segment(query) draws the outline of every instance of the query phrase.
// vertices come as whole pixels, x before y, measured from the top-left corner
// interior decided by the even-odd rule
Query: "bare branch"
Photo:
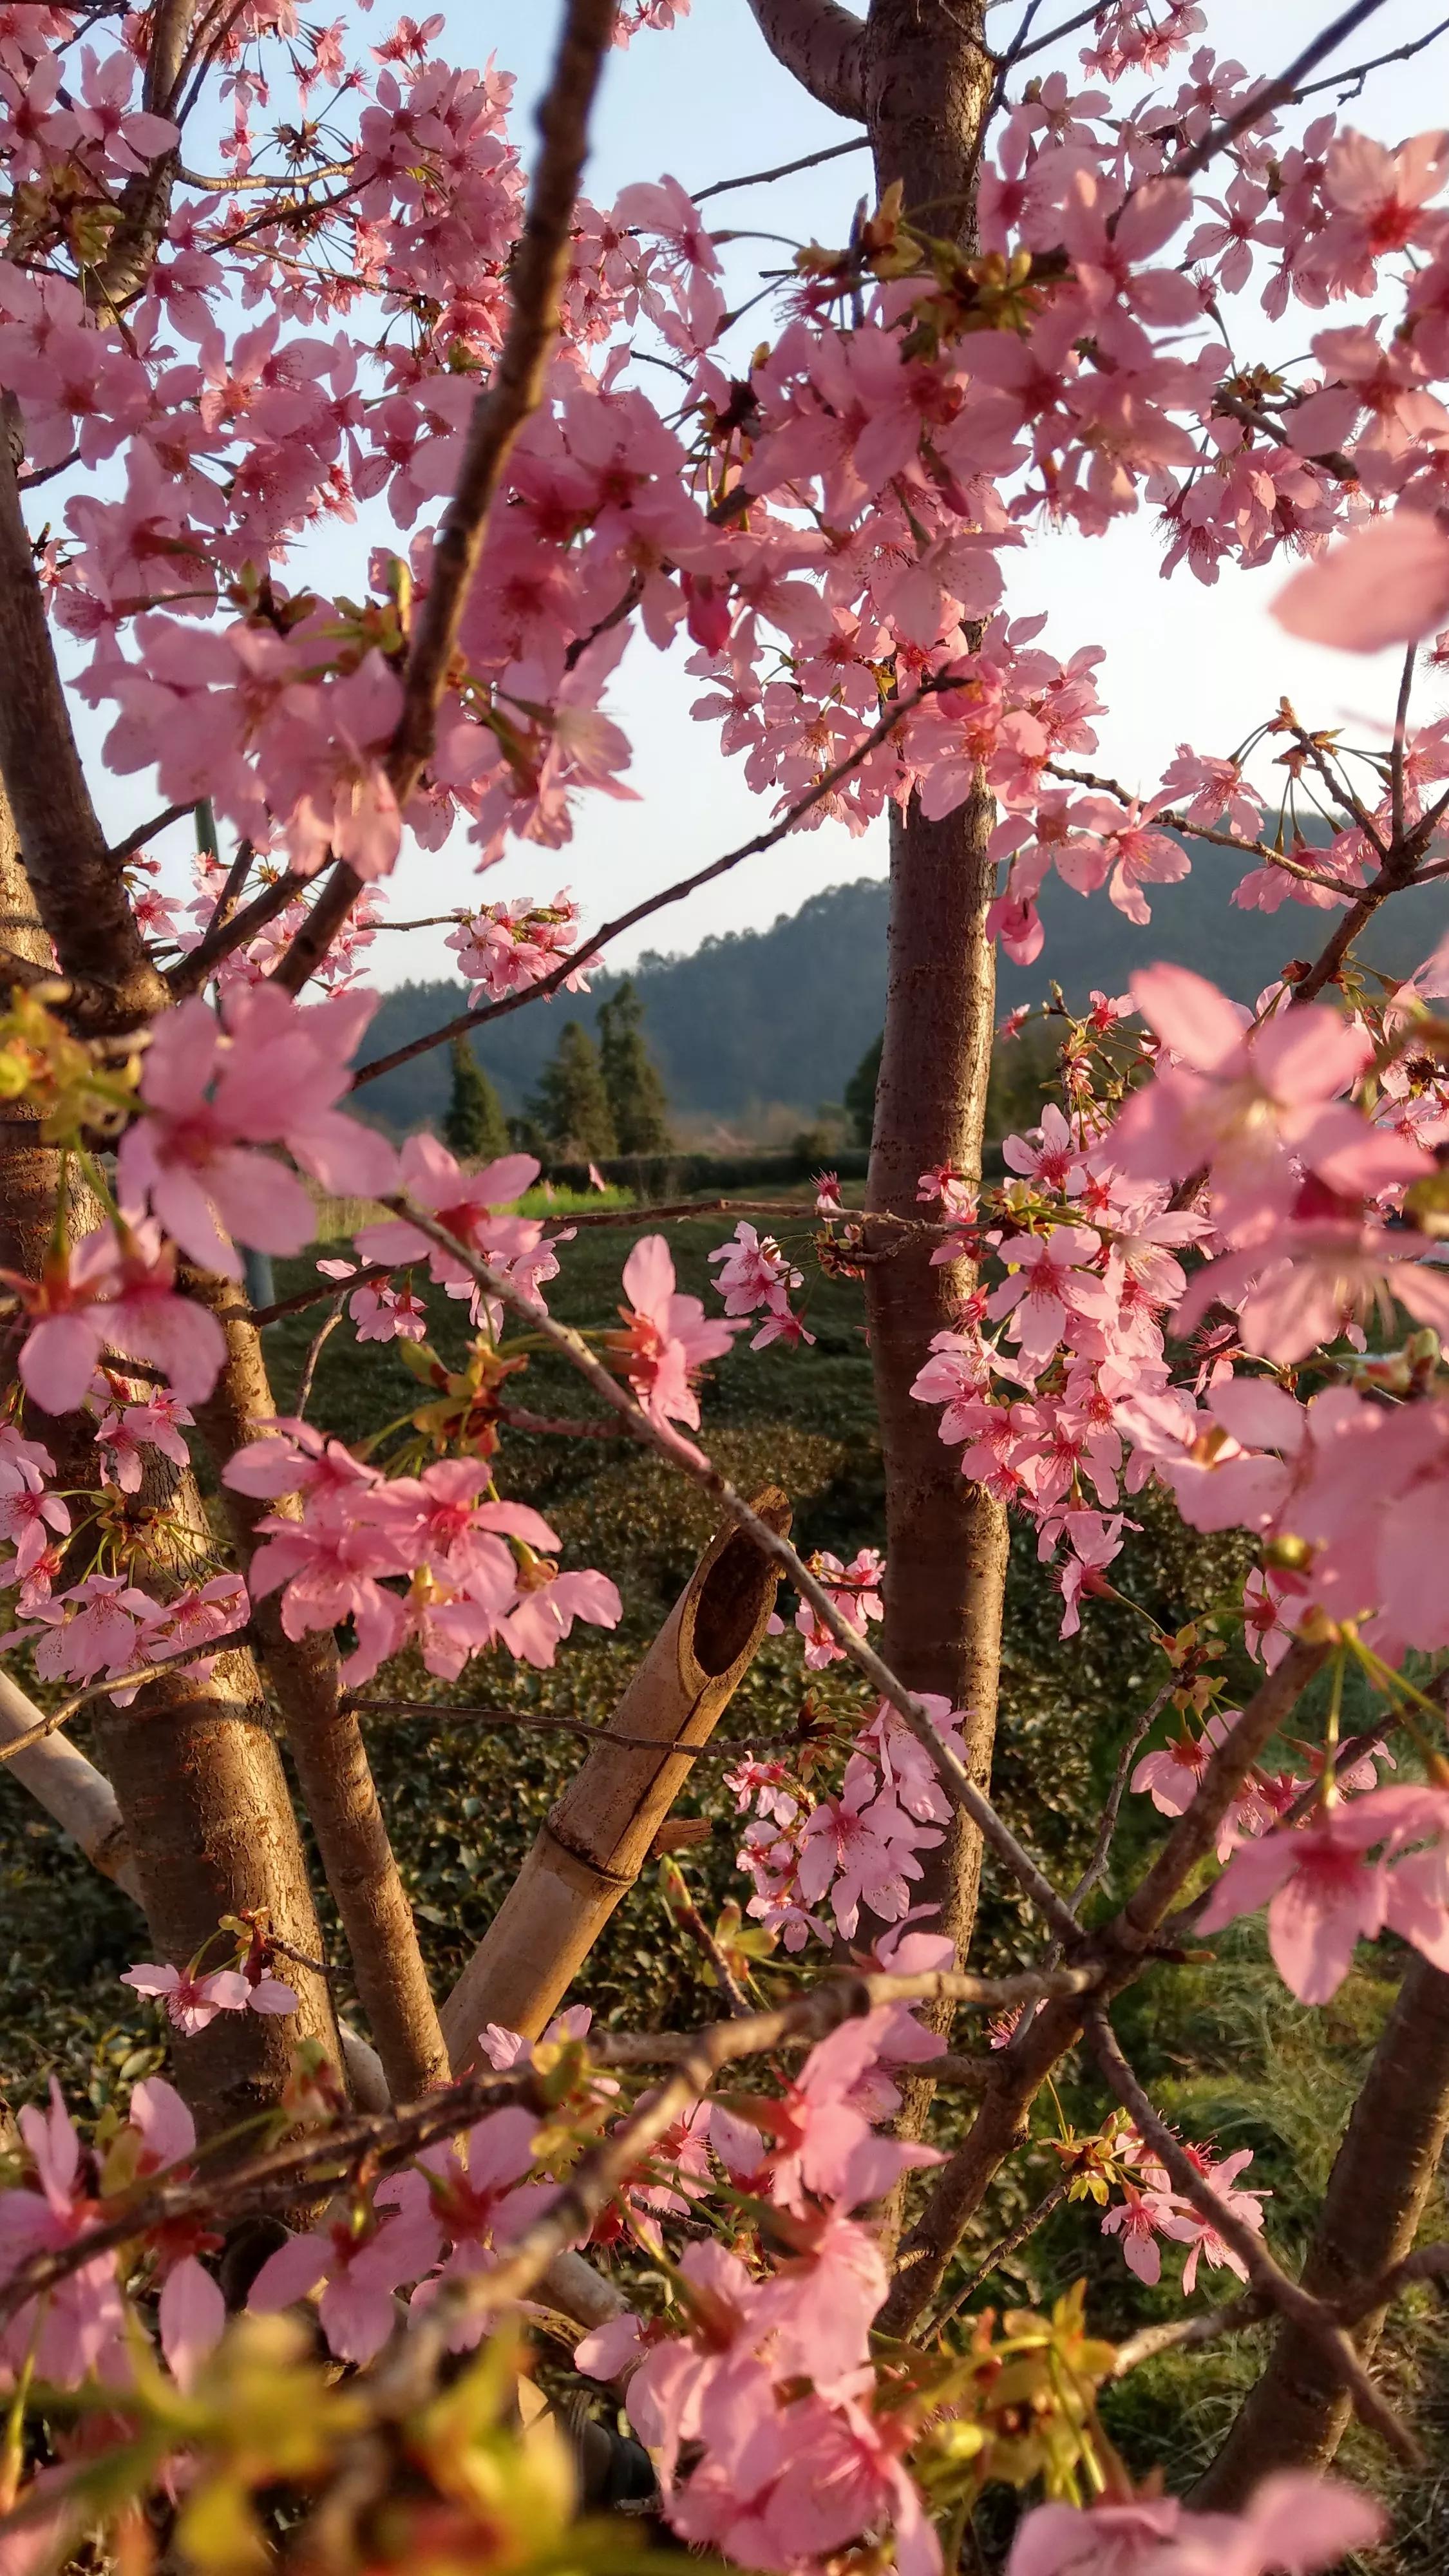
[[[1358,65],[1348,67],[1299,89],[1295,95],[1299,101],[1329,89],[1341,89],[1340,104],[1345,104],[1350,96],[1360,96],[1368,74],[1389,64],[1412,59],[1449,30],[1449,18],[1445,18],[1419,37]]]
[[[387,757],[387,776],[399,809],[407,804],[433,750],[437,707],[445,689],[467,597],[507,458],[521,429],[542,399],[546,369],[557,338],[561,298],[568,272],[573,212],[587,151],[589,121],[600,73],[615,30],[615,0],[566,0],[563,26],[548,90],[537,112],[542,148],[532,181],[523,231],[514,256],[511,310],[498,362],[473,407],[458,482],[434,537],[427,594],[413,630],[403,681],[403,706]],[[284,989],[298,992],[315,970],[362,887],[353,869],[341,863],[274,972]]]
[[[0,1743],[0,1765],[11,1762],[51,1736],[83,1707],[95,1700],[120,1691],[133,1688],[174,1671],[174,1667],[162,1662],[146,1664],[89,1686],[49,1711],[23,1732]]]
[[[112,845],[107,854],[113,863],[120,866],[151,839],[178,820],[194,811],[194,804],[187,802],[168,806],[116,845]]]
[[[949,2302],[933,2319],[931,2331],[937,2334],[958,2314],[967,2300],[1000,2263],[1023,2245],[1065,2200],[1070,2184],[1070,2174],[1063,2173],[1039,2203],[1014,2227],[993,2246]]]
[[[331,1312],[322,1323],[309,1346],[292,1408],[292,1415],[299,1420],[305,1415],[322,1352],[329,1338],[343,1320],[343,1301],[339,1296]]]
[[[1028,44],[1020,39],[1027,31],[1023,29],[1003,65],[1004,71],[1021,61],[1049,48],[1058,41],[1100,16],[1101,0],[1092,0],[1092,4]]]
[[[1236,2331],[1259,2322],[1272,2311],[1266,2298],[1253,2293],[1214,2310],[1144,2328],[1118,2346],[1109,2377],[1114,2380],[1167,2351],[1196,2348],[1224,2333]]]
[[[1353,0],[1353,4],[1322,28],[1282,73],[1253,92],[1229,119],[1211,129],[1200,142],[1168,165],[1171,176],[1187,179],[1195,176],[1243,131],[1294,98],[1306,74],[1314,70],[1384,4],[1384,0]]]
[[[869,148],[869,138],[863,135],[771,168],[716,182],[692,193],[692,202],[697,207],[716,195],[755,185],[768,183]]]
[[[1093,2010],[1086,2016],[1089,2044],[1113,2097],[1131,2116],[1139,2132],[1166,2171],[1176,2191],[1192,2205],[1243,2264],[1251,2287],[1311,2336],[1351,2393],[1359,2419],[1376,2431],[1398,2458],[1417,2468],[1425,2463],[1420,2444],[1375,2387],[1345,2330],[1329,2307],[1303,2290],[1279,2266],[1258,2235],[1245,2225],[1213,2188],[1154,2107],[1128,2063],[1104,2013]]]
[[[1171,1674],[1139,1719],[1120,1754],[1091,1856],[1068,1901],[1074,1915],[1080,1916],[1082,1906],[1105,1872],[1133,1760],[1145,1736],[1169,1702],[1178,1684],[1177,1676]]]

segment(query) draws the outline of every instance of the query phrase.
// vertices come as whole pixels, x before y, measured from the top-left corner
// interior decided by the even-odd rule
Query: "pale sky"
[[[1099,766],[1150,790],[1180,740],[1227,753],[1286,692],[1314,725],[1385,719],[1399,656],[1368,661],[1289,641],[1267,613],[1284,575],[1224,572],[1208,589],[1183,568],[1164,584],[1154,523],[1144,510],[1094,541],[1047,531],[1004,558],[1012,614],[1048,613],[1043,643],[1064,659],[1082,643],[1106,646]],[[639,641],[616,676],[608,704],[635,746],[629,781],[643,801],[579,800],[572,845],[559,854],[519,845],[481,878],[460,833],[443,853],[405,855],[392,886],[399,917],[572,885],[591,925],[757,832],[772,818],[688,707],[702,685]],[[693,14],[668,34],[644,34],[609,64],[585,189],[604,203],[628,180],[670,172],[691,189],[816,150],[855,132],[815,104],[771,59],[743,0],[694,0]],[[630,964],[642,948],[692,949],[708,935],[764,925],[829,884],[886,870],[883,826],[855,840],[836,824],[796,835],[619,943],[609,963]],[[448,60],[496,58],[520,80],[514,130],[527,144],[560,13],[553,0],[456,0],[437,50]],[[751,225],[796,239],[843,240],[870,167],[864,152],[783,181],[711,201],[714,224]],[[1327,0],[1207,0],[1209,31],[1219,51],[1265,74],[1284,66],[1323,22]],[[1375,73],[1360,115],[1366,129],[1393,143],[1443,114],[1449,38],[1422,60]],[[356,593],[368,541],[400,542],[385,511],[374,504],[359,524],[298,561]],[[1413,39],[1443,14],[1430,0],[1391,0],[1348,47],[1349,62]],[[439,932],[380,939],[373,951],[375,981],[453,971]],[[1286,343],[1240,300],[1239,356],[1299,354],[1314,323],[1299,312]],[[145,783],[125,779],[107,785],[106,809],[118,833],[154,808]],[[787,266],[790,248],[745,244],[727,258]],[[1075,68],[1081,34],[1032,66]],[[367,25],[384,33],[392,12],[381,4]],[[996,20],[1009,34],[1020,16],[1014,4]],[[742,328],[744,347],[766,326],[756,319]],[[1039,20],[1076,13],[1062,0]],[[88,756],[97,729],[83,722]],[[1250,312],[1261,335],[1249,346]]]

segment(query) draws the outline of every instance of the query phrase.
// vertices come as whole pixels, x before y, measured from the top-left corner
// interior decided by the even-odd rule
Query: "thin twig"
[[[199,945],[170,970],[165,979],[173,998],[181,999],[200,989],[218,964],[245,944],[306,893],[313,880],[287,871],[263,888],[226,922],[208,930]]]
[[[1080,1916],[1082,1905],[1104,1875],[1132,1764],[1140,1744],[1178,1687],[1178,1677],[1172,1674],[1139,1719],[1119,1757],[1092,1854],[1068,1901],[1074,1915]]]
[[[360,1716],[419,1716],[452,1722],[459,1720],[489,1728],[515,1728],[523,1731],[565,1733],[584,1742],[611,1747],[659,1752],[659,1738],[642,1738],[618,1732],[611,1727],[546,1712],[531,1712],[395,1698],[348,1695],[342,1702]],[[744,1760],[779,1755],[799,1756],[808,1746],[799,1736],[727,1740],[714,1737],[700,1744],[674,1744],[668,1748],[671,1758]]]
[[[957,2315],[967,2300],[1006,2257],[1020,2248],[1066,2199],[1071,2179],[1070,2174],[1063,2173],[1039,2203],[1012,2229],[992,2246],[973,2272],[934,2319],[930,2331],[939,2332]]]
[[[1406,827],[1404,759],[1408,711],[1416,661],[1416,644],[1410,644],[1406,651],[1397,700],[1390,763],[1392,847],[1397,850],[1404,842]]]
[[[1112,2096],[1129,2114],[1178,2193],[1186,2199],[1242,2264],[1251,2287],[1312,2336],[1349,2392],[1361,2421],[1377,2431],[1396,2456],[1415,2468],[1425,2463],[1419,2442],[1382,2397],[1335,2313],[1283,2272],[1262,2241],[1215,2191],[1157,2111],[1128,2063],[1105,2014],[1092,2009],[1086,2016],[1087,2039]]]
[[[254,844],[245,838],[239,843],[221,889],[205,926],[203,944],[226,929],[233,918],[255,857]]]
[[[1144,2328],[1118,2346],[1108,2377],[1114,2381],[1166,2351],[1195,2348],[1226,2332],[1233,2332],[1262,2321],[1272,2311],[1268,2299],[1253,2293],[1210,2311]]]
[[[109,849],[106,856],[115,864],[120,866],[152,838],[178,820],[194,811],[194,801],[170,805]]]
[[[1209,130],[1199,143],[1167,165],[1170,177],[1186,179],[1196,176],[1218,152],[1234,141],[1240,133],[1294,99],[1305,74],[1317,68],[1355,29],[1376,13],[1385,0],[1354,0],[1354,4],[1322,28],[1282,73],[1249,96],[1230,118]]]
[[[1046,49],[1101,15],[1101,0],[1092,0],[1092,4],[1029,44],[1022,42],[1021,37],[1027,30],[1022,30],[1007,59],[1009,67]]]
[[[343,1319],[343,1298],[339,1296],[330,1313],[325,1319],[310,1344],[292,1408],[293,1417],[299,1420],[304,1417],[312,1389],[319,1360],[326,1343]]]
[[[1193,822],[1174,810],[1161,810],[1153,822],[1186,838],[1198,840],[1246,857],[1255,856],[1265,864],[1341,897],[1350,892],[1340,881],[1285,854],[1260,838],[1250,840]],[[1116,796],[1126,806],[1137,801],[1132,791],[1114,777],[1049,761],[1043,764],[1047,773],[1067,782]]]
[[[622,934],[665,907],[682,900],[742,862],[777,845],[810,812],[871,755],[925,699],[963,682],[944,674],[896,702],[842,760],[815,782],[809,791],[789,807],[775,825],[606,923],[587,943],[570,951],[554,970],[531,985],[479,1010],[462,1013],[439,1028],[364,1064],[354,1076],[354,1090],[460,1034],[468,1033],[559,990],[576,970]]]
[[[1370,72],[1389,64],[1411,59],[1449,30],[1449,18],[1445,18],[1419,37],[1356,66],[1350,66],[1319,81],[1300,88],[1296,93],[1295,103],[1327,89],[1342,89],[1344,84],[1352,84],[1352,94],[1361,95],[1364,82]],[[1339,103],[1345,104],[1350,92],[1345,89]]]
[[[713,1464],[669,1424],[650,1416],[597,1358],[579,1333],[562,1323],[407,1198],[400,1195],[385,1202],[393,1212],[464,1267],[484,1292],[517,1312],[585,1377],[607,1406],[621,1416],[640,1443],[656,1450],[710,1495],[766,1556],[783,1566],[797,1592],[929,1754],[951,1801],[964,1811],[1054,1931],[1070,1942],[1078,1938],[1079,1925],[1040,1868],[1002,1819],[939,1732],[925,1706],[846,1619],[790,1542],[759,1516]]]
[[[722,1948],[687,1891],[687,1884],[675,1865],[680,1889],[665,1898],[671,1918],[683,1927],[703,1955],[717,1985],[726,1999],[732,2017],[739,2020],[750,2017],[754,2010],[750,1998],[734,1973]]]
[[[869,137],[863,135],[806,155],[781,165],[713,183],[692,193],[691,201],[697,208],[713,196],[754,185],[768,183],[869,148]]]
[[[175,1671],[175,1664],[151,1662],[126,1673],[113,1676],[89,1686],[44,1715],[36,1724],[0,1745],[0,1764],[9,1762],[52,1735],[81,1709],[93,1700],[132,1688]]]

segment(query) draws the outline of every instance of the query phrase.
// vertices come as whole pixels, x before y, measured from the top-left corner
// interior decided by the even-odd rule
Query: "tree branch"
[[[0,2322],[86,2264],[155,2227],[221,2210],[236,2215],[290,2210],[301,2197],[348,2179],[366,2157],[379,2175],[395,2171],[433,2145],[455,2135],[501,2104],[522,2098],[548,2117],[558,2106],[536,2092],[538,2078],[531,2066],[461,2078],[413,2107],[348,2117],[334,2126],[234,2163],[219,2178],[160,2182],[119,2196],[119,2212],[57,2250],[33,2256],[0,2283]],[[993,2011],[1043,1983],[1030,1975],[992,1980],[949,1971],[902,1976],[883,1973],[832,1975],[783,2006],[682,2033],[591,2035],[588,2062],[603,2069],[671,2065],[680,2070],[654,2101],[670,2095],[671,2107],[657,2125],[645,2125],[637,2113],[603,2142],[604,2167],[591,2156],[577,2170],[574,2187],[585,2190],[589,2223],[650,2147],[724,2067],[739,2060],[822,2039],[848,2019],[864,2017],[884,2003],[941,2001]],[[532,2266],[544,2230],[535,2228],[522,2242],[520,2276],[530,2288],[551,2258],[552,2247]],[[488,2305],[525,2295],[501,2267],[488,2275]],[[1050,1983],[1060,1991],[1072,1972],[1058,1972]]]
[[[286,872],[261,889],[243,909],[224,916],[227,888],[218,903],[216,915],[200,943],[169,970],[165,980],[170,998],[178,1001],[199,990],[224,958],[243,946],[305,892],[312,880]],[[240,863],[240,851],[228,880],[228,889]]]
[[[407,805],[434,747],[437,705],[444,693],[468,594],[506,461],[520,430],[542,400],[547,366],[557,338],[562,293],[568,274],[573,213],[588,146],[589,121],[603,62],[613,38],[616,0],[568,0],[550,84],[537,114],[542,148],[532,181],[524,227],[514,256],[511,310],[497,365],[474,405],[457,485],[434,538],[427,593],[413,629],[403,680],[403,706],[386,760],[388,780],[399,809]],[[341,863],[274,972],[284,989],[297,993],[316,968],[362,887],[351,867]]]
[[[1437,2178],[1449,2120],[1449,1978],[1419,1954],[1412,1953],[1338,2151],[1303,2268],[1302,2287],[1341,2315],[1356,2312],[1355,2345],[1363,2364],[1374,2354],[1386,2310]],[[1284,2318],[1262,2377],[1252,2389],[1194,2499],[1210,2510],[1234,2510],[1265,2475],[1278,2470],[1321,2470],[1331,2462],[1347,2424],[1348,2409],[1339,2372],[1300,2318]]]
[[[1360,2420],[1375,2430],[1399,2459],[1416,2468],[1424,2466],[1422,2447],[1375,2387],[1345,2330],[1329,2308],[1285,2274],[1256,2233],[1247,2227],[1213,2188],[1154,2107],[1128,2063],[1104,2013],[1093,2009],[1087,2015],[1087,2035],[1094,2057],[1115,2100],[1130,2114],[1141,2137],[1150,2145],[1177,2192],[1191,2204],[1243,2264],[1250,2285],[1309,2338],[1350,2393]]]
[[[1372,71],[1393,63],[1411,59],[1449,30],[1449,18],[1445,18],[1419,37],[1358,65],[1346,67],[1322,80],[1297,89],[1296,99],[1300,101],[1330,88],[1343,90],[1339,105],[1346,103],[1350,95],[1361,95],[1365,80]],[[1352,91],[1343,87],[1345,83],[1353,85]]]
[[[1085,2015],[1070,1999],[1051,2000],[1022,2024],[1001,2058],[996,2081],[963,2140],[937,2174],[921,2214],[903,2244],[900,2268],[881,2322],[883,2331],[906,2335],[938,2289],[963,2233],[1006,2155],[1023,2138],[1029,2106],[1057,2063],[1080,2039]],[[1209,1764],[1197,1797],[1177,1823],[1144,1880],[1124,1908],[1085,1942],[1079,1933],[1069,1945],[1072,1956],[1102,1963],[1099,2001],[1109,2001],[1135,1979],[1183,1884],[1216,1840],[1219,1824],[1258,1757],[1326,1658],[1327,1646],[1297,1639],[1275,1672],[1266,1678]]]
[[[150,839],[184,816],[195,811],[192,803],[182,803],[168,806],[117,844],[111,846],[107,854],[115,865],[120,866]]]
[[[712,183],[703,189],[693,192],[692,202],[697,207],[716,195],[759,184],[764,184],[869,148],[869,138],[863,135],[771,168]]]
[[[1200,142],[1168,165],[1169,175],[1184,179],[1196,176],[1218,152],[1234,141],[1241,132],[1294,99],[1305,74],[1317,68],[1345,39],[1384,5],[1384,0],[1353,0],[1353,4],[1322,28],[1282,73],[1253,93],[1227,120],[1211,129]]]
[[[575,971],[623,933],[667,906],[682,900],[744,860],[772,848],[869,757],[926,698],[963,683],[947,678],[929,681],[903,699],[896,701],[843,759],[821,777],[771,827],[605,924],[588,942],[571,950],[546,977],[483,1008],[462,1013],[446,1024],[362,1066],[354,1077],[354,1090],[460,1034],[468,1033],[561,989]]]
[[[817,102],[843,118],[864,123],[866,112],[865,66],[866,24],[832,0],[747,0],[747,5],[774,57]]]

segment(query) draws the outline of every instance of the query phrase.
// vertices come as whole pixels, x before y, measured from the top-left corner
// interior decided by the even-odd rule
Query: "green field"
[[[1190,2135],[1256,2151],[1246,2182],[1270,2185],[1269,2236],[1281,2261],[1294,2262],[1364,2062],[1392,1995],[1396,1963],[1389,1944],[1367,1952],[1328,2011],[1301,2011],[1281,1987],[1253,1921],[1217,1941],[1218,1964],[1159,1968],[1120,2008],[1122,2035],[1170,2116]],[[373,1686],[392,1695],[596,1721],[606,1715],[709,1535],[708,1507],[658,1461],[615,1439],[548,1439],[509,1432],[499,1460],[499,1490],[535,1503],[559,1530],[565,1563],[598,1565],[620,1584],[626,1617],[614,1636],[578,1629],[550,1674],[495,1659],[473,1665],[450,1691],[405,1657]],[[0,1770],[0,1872],[7,1936],[0,1948],[0,2079],[14,2101],[35,2094],[51,2066],[99,2108],[114,2082],[145,2070],[158,2026],[115,1978],[144,1945],[128,1903],[96,1877]],[[1058,1644],[1059,1599],[1023,1536],[1013,1559],[996,1794],[1010,1821],[1061,1879],[1081,1868],[1122,1738],[1165,1674],[1144,1624],[1113,1603],[1086,1602],[1080,1638]],[[550,1800],[580,1757],[571,1740],[428,1716],[369,1720],[373,1760],[436,1983],[444,1988],[486,1926]],[[798,1543],[848,1554],[881,1538],[882,1484],[858,1287],[817,1279],[808,1307],[815,1348],[754,1355],[740,1345],[715,1370],[703,1396],[705,1444],[744,1491],[773,1480],[792,1494]],[[1111,2417],[1139,2470],[1159,2459],[1174,2485],[1209,2454],[1256,2362],[1257,2336],[1137,2372],[1110,2400]],[[672,2027],[712,2016],[718,2005],[674,1941],[648,1878],[617,1913],[577,1992],[608,2022]],[[1053,2294],[1086,2270],[1096,2325],[1110,2334],[1181,2309],[1175,2289],[1141,2290],[1086,2211],[1063,2212],[979,2293],[1001,2305]],[[1235,1540],[1197,1541],[1145,1496],[1130,1506],[1144,1526],[1114,1570],[1123,1590],[1172,1628],[1230,1585],[1243,1562]],[[310,1413],[350,1440],[412,1409],[417,1386],[390,1347],[358,1346],[344,1327],[323,1348]],[[584,1231],[565,1249],[553,1309],[580,1326],[612,1323],[626,1251],[650,1219]],[[1391,2370],[1419,2404],[1431,2453],[1449,2418],[1449,2342],[1425,2303],[1402,2312]],[[784,1732],[801,1704],[800,1660],[791,1637],[768,1642],[729,1717],[731,1737]],[[1044,2101],[1034,2151],[1017,2159],[962,2253],[965,2270],[1047,2190],[1059,2170]],[[707,1909],[744,1886],[734,1869],[733,1803],[707,1764],[685,1808],[717,1818],[713,1839],[685,1863]],[[1444,2505],[1432,2481],[1395,2496],[1401,2531],[1388,2565],[1420,2576],[1449,2564]],[[1032,1956],[1035,1932],[1019,1901],[988,1872],[978,1963],[1002,1968]],[[582,1417],[592,1401],[562,1364],[544,1357],[509,1389],[532,1411]],[[266,1338],[280,1408],[291,1403],[320,1309],[270,1326]],[[682,1288],[707,1291],[706,1255],[734,1223],[716,1214],[668,1226]],[[1116,1864],[1118,1889],[1158,1829],[1145,1801],[1129,1801]],[[1064,2114],[1085,2131],[1101,2121],[1098,2090],[1072,2069],[1059,2091]],[[443,1356],[461,1351],[465,1310],[431,1293]],[[813,1676],[817,1703],[858,1706],[852,1683]],[[277,1265],[279,1295],[315,1278],[308,1259]],[[1228,2293],[1228,2276],[1206,2272],[1198,2306]]]

